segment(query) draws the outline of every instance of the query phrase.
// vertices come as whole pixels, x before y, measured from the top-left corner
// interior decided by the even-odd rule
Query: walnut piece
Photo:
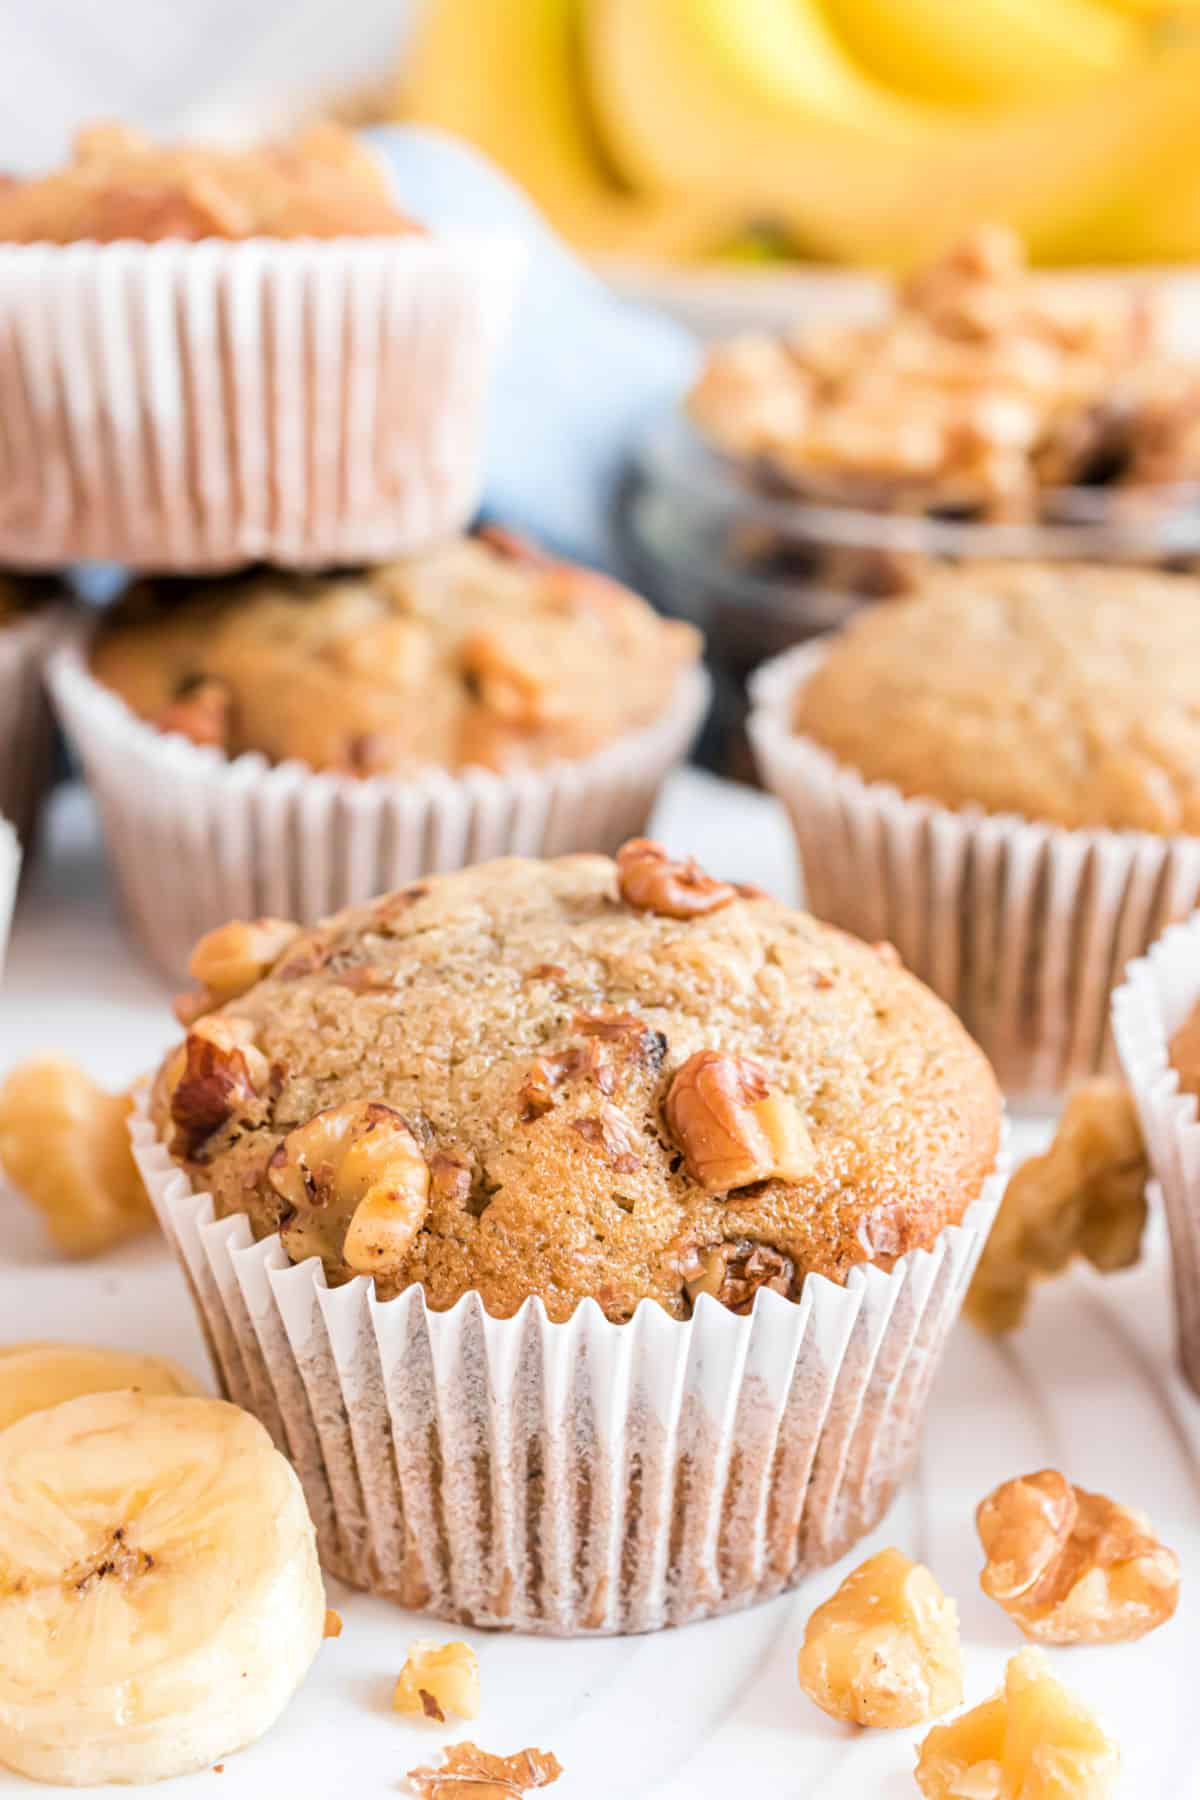
[[[228,746],[232,704],[232,694],[226,683],[216,678],[202,677],[184,685],[176,697],[158,715],[154,722],[162,732],[182,734],[197,745],[224,748]]]
[[[692,859],[672,860],[662,845],[647,839],[631,839],[618,850],[616,861],[619,893],[622,900],[634,908],[681,920],[706,915],[733,902],[738,896],[735,886],[710,878]]]
[[[289,1208],[280,1225],[281,1243],[293,1263],[317,1256],[335,1274],[343,1264],[356,1274],[387,1276],[399,1271],[425,1221],[431,1180],[424,1154],[401,1115],[378,1102],[352,1101],[324,1110],[286,1135],[277,1146],[267,1167],[267,1181]]]
[[[235,1114],[253,1105],[265,1093],[270,1077],[270,1064],[253,1042],[254,1026],[250,1020],[215,1014],[203,1016],[191,1027],[181,1051],[177,1052],[169,1069],[170,1115],[177,1128],[172,1152],[187,1159],[196,1159],[206,1140]]]
[[[682,1064],[672,1080],[665,1107],[668,1126],[680,1148],[692,1178],[711,1193],[723,1193],[764,1179],[799,1180],[815,1166],[815,1150],[801,1114],[789,1097],[772,1093],[762,1068],[750,1059],[707,1049],[695,1053]]]
[[[292,921],[266,917],[250,922],[235,920],[204,935],[195,946],[189,964],[189,973],[202,986],[200,994],[181,996],[176,1002],[176,1015],[185,1026],[194,1022],[197,1018],[243,995],[263,978],[300,934],[301,928]]]
[[[742,1239],[703,1251],[693,1250],[683,1264],[684,1287],[694,1306],[702,1293],[707,1293],[732,1312],[744,1315],[752,1310],[755,1296],[760,1288],[766,1288],[788,1297],[792,1294],[795,1278],[795,1266],[792,1260],[772,1247]]]
[[[432,1640],[417,1640],[410,1644],[408,1656],[397,1681],[392,1700],[393,1710],[402,1713],[419,1714],[443,1724],[449,1714],[466,1719],[477,1718],[480,1705],[480,1680],[478,1659],[474,1650],[465,1642],[457,1641],[441,1645]]]
[[[800,1685],[817,1706],[834,1718],[850,1723],[888,1728],[911,1726],[944,1714],[962,1701],[963,1679],[956,1606],[942,1592],[928,1570],[892,1547],[863,1562],[809,1618],[798,1666]]]
[[[1169,1620],[1177,1607],[1181,1580],[1176,1554],[1159,1542],[1146,1518],[1102,1496],[1072,1486],[1058,1471],[1045,1470],[1001,1484],[977,1509],[977,1528],[988,1560],[980,1578],[983,1590],[1002,1605],[1026,1636],[1048,1644],[1113,1643],[1137,1639]]]
[[[1021,1322],[1034,1280],[1061,1272],[1077,1253],[1105,1273],[1136,1263],[1146,1216],[1145,1190],[1149,1172],[1134,1101],[1120,1082],[1099,1078],[1082,1085],[1069,1097],[1050,1150],[1023,1163],[1011,1179],[969,1293],[966,1310],[978,1325],[989,1331],[1008,1331]]]
[[[335,1609],[326,1608],[324,1628],[323,1635],[325,1639],[335,1639],[341,1636],[344,1628],[342,1617]]]
[[[926,1800],[1107,1800],[1115,1792],[1120,1752],[1090,1711],[1051,1676],[1044,1652],[1028,1647],[1009,1661],[1003,1692],[945,1725],[933,1727],[919,1748],[915,1782]]]
[[[66,1058],[48,1057],[25,1062],[12,1070],[0,1088],[0,1168],[43,1215],[50,1238],[67,1256],[93,1256],[155,1225],[154,1213],[132,1156],[127,1126],[132,1103],[127,1093],[113,1095],[100,1088],[78,1065]]]
[[[527,1792],[553,1785],[563,1771],[554,1754],[534,1748],[525,1749],[509,1757],[501,1757],[487,1753],[468,1741],[445,1747],[443,1767],[437,1770],[425,1767],[408,1771],[408,1779],[420,1800],[520,1800]]]

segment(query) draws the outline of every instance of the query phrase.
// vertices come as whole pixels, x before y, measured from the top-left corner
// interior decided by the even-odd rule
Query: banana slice
[[[24,1418],[0,1434],[0,1762],[34,1779],[71,1785],[146,1782],[210,1766],[257,1739],[276,1721],[312,1664],[322,1639],[326,1605],[311,1523],[296,1475],[253,1417],[220,1400],[116,1392],[80,1397]]]
[[[26,1415],[83,1395],[126,1389],[161,1395],[199,1395],[202,1388],[182,1369],[168,1359],[76,1344],[38,1341],[0,1348],[0,1431]]]

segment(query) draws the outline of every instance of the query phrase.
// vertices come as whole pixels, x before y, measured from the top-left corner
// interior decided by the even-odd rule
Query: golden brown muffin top
[[[0,241],[66,243],[83,239],[95,242],[356,236],[408,234],[423,229],[396,208],[381,166],[348,133],[333,125],[314,126],[293,140],[239,151],[198,145],[162,146],[143,134],[119,124],[95,124],[78,133],[68,165],[36,179],[5,179],[0,186]]]
[[[832,642],[828,653],[794,698],[793,725],[869,780],[892,783],[907,795],[1072,827],[1135,829],[1162,834],[1200,834],[1200,584],[1193,578],[1095,565],[982,565],[930,577],[920,593],[862,614]]]
[[[248,750],[353,774],[411,774],[430,767],[507,770],[587,755],[623,733],[651,723],[665,711],[681,672],[697,661],[701,641],[690,627],[661,619],[638,595],[594,571],[552,560],[518,539],[496,532],[453,542],[421,556],[347,575],[307,578],[270,573],[213,584],[157,584],[136,592],[94,644],[92,671],[146,720],[223,748],[231,757]]]
[[[932,1240],[976,1199],[997,1152],[1001,1102],[988,1063],[947,1008],[901,967],[889,946],[870,947],[765,896],[724,885],[639,839],[619,856],[497,862],[422,882],[301,933],[271,921],[212,935],[192,966],[209,991],[180,1013],[194,1019],[186,1046],[168,1056],[155,1086],[155,1120],[198,1190],[211,1190],[221,1214],[245,1213],[258,1237],[279,1231],[293,1261],[318,1253],[333,1281],[372,1271],[384,1298],[420,1281],[436,1310],[477,1289],[491,1313],[507,1317],[533,1294],[560,1320],[589,1294],[618,1322],[648,1296],[682,1318],[702,1290],[743,1311],[762,1284],[795,1297],[810,1270],[841,1280],[863,1260],[883,1266]],[[392,1237],[374,1238],[353,1216],[373,1180],[397,1201]]]
[[[1019,239],[1005,229],[986,226],[937,264],[896,289],[886,315],[866,323],[806,323],[784,336],[749,335],[713,349],[688,402],[691,418],[716,447],[809,496],[875,509],[943,514],[958,518],[1031,519],[1047,510],[1046,491],[1078,486],[1138,486],[1194,481],[1200,474],[1200,364],[1168,355],[1161,311],[1148,291],[1030,276]]]

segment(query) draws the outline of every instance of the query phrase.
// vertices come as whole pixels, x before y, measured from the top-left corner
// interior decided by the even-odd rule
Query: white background
[[[1072,1277],[1043,1290],[1023,1331],[998,1344],[960,1324],[937,1385],[918,1473],[879,1531],[842,1566],[889,1542],[928,1562],[960,1607],[970,1703],[991,1692],[1020,1641],[1015,1628],[979,1590],[974,1506],[997,1481],[1047,1465],[1146,1510],[1184,1561],[1183,1603],[1175,1621],[1137,1645],[1054,1652],[1055,1671],[1106,1718],[1125,1750],[1121,1800],[1200,1800],[1200,1721],[1194,1693],[1200,1660],[1200,1406],[1173,1369],[1166,1260],[1158,1233],[1142,1267],[1118,1278]],[[917,1800],[911,1771],[919,1732],[857,1732],[825,1720],[798,1690],[794,1662],[809,1611],[833,1589],[833,1571],[775,1602],[728,1619],[639,1639],[565,1643],[467,1632],[482,1658],[483,1715],[462,1733],[499,1752],[535,1744],[557,1753],[566,1771],[553,1800]],[[111,901],[89,805],[78,790],[58,796],[49,839],[24,895],[0,1001],[0,1072],[17,1057],[46,1046],[72,1051],[115,1088],[148,1065],[175,1033],[164,988],[127,945]],[[404,1770],[435,1757],[452,1732],[391,1714],[389,1693],[412,1637],[464,1635],[362,1596],[331,1593],[346,1621],[282,1721],[259,1745],[229,1761],[220,1779],[205,1772],[168,1786],[172,1800],[382,1799],[405,1792]],[[0,1342],[58,1335],[169,1353],[205,1374],[204,1355],[183,1287],[161,1244],[149,1240],[94,1263],[66,1267],[49,1256],[35,1222],[16,1199],[0,1194]],[[795,873],[785,821],[772,800],[689,772],[673,781],[656,827],[678,850],[695,852],[714,874],[792,893]],[[0,1800],[50,1793],[0,1772]],[[1021,1121],[1018,1142],[1027,1150],[1045,1139],[1045,1122]]]
[[[116,116],[166,136],[221,125],[227,120],[268,127],[310,98],[386,74],[397,62],[410,0],[0,0],[0,168],[31,170],[61,158],[73,128],[90,117]]]

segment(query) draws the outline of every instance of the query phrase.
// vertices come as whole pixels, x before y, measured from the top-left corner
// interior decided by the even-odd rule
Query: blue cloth
[[[698,343],[684,328],[655,312],[621,301],[555,234],[521,190],[471,147],[442,133],[416,127],[381,127],[365,135],[394,178],[399,204],[437,231],[479,229],[512,233],[522,240],[527,260],[510,336],[502,352],[493,399],[484,505],[486,513],[584,561],[611,566],[615,559],[611,529],[611,504],[625,458],[641,427],[684,392],[699,362]]]

